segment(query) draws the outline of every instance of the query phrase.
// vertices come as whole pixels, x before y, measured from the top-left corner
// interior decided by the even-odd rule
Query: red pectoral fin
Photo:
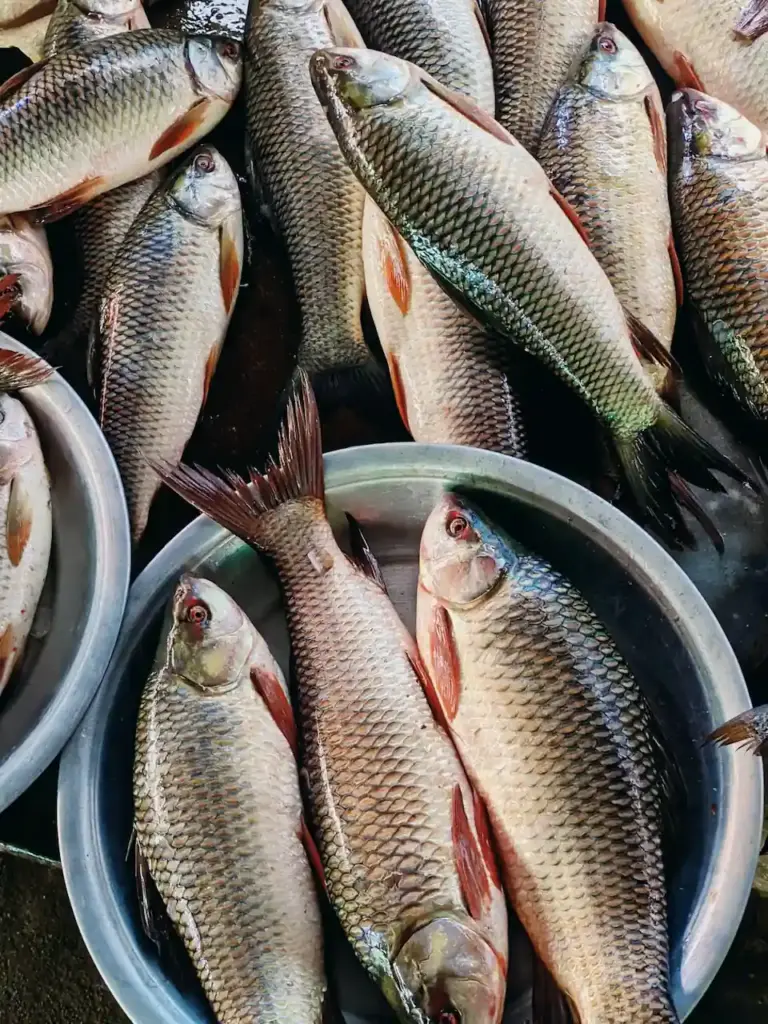
[[[465,903],[468,911],[475,920],[480,920],[483,916],[491,895],[489,879],[484,860],[478,841],[472,830],[466,813],[461,786],[457,783],[453,791],[452,811],[452,838],[455,863]]]
[[[35,63],[21,70],[3,82],[0,86],[0,101],[7,98],[20,87],[26,83],[48,64],[49,58],[45,60]]]
[[[300,820],[299,837],[304,847],[309,863],[318,882],[325,891],[327,891],[327,886],[322,861],[318,849],[302,815]]]
[[[484,803],[478,794],[473,792],[473,805],[475,828],[486,867],[491,878],[496,884],[500,885],[497,862],[487,813]]]
[[[644,100],[645,109],[650,123],[656,162],[661,172],[666,176],[667,170],[667,152],[666,135],[664,124],[656,95],[647,95]]]
[[[689,59],[679,51],[675,51],[674,58],[675,73],[673,77],[677,86],[682,89],[689,88],[706,93],[706,88],[697,74],[695,69]]]
[[[6,521],[7,547],[8,555],[12,565],[19,566],[30,537],[33,519],[33,509],[29,497],[20,477],[17,475],[11,482]]]
[[[566,198],[550,183],[550,194],[560,207],[574,226],[583,240],[588,246],[590,243],[589,237],[577,212]]]
[[[674,278],[675,284],[677,303],[678,307],[682,306],[684,298],[684,284],[682,272],[672,233],[670,232],[668,247],[670,261]]]
[[[13,273],[0,277],[0,320],[4,318],[11,309],[18,298],[20,293],[19,283],[20,279],[20,275]]]
[[[409,312],[411,301],[411,279],[403,242],[400,236],[390,224],[382,218],[381,226],[377,239],[380,267],[389,293],[404,316]]]
[[[15,636],[12,626],[8,624],[0,637],[0,691],[5,686],[12,671],[17,651]]]
[[[403,423],[408,431],[410,432],[405,391],[398,359],[395,354],[387,355],[387,361],[396,404]]]
[[[433,616],[429,626],[429,636],[431,671],[432,682],[439,695],[440,704],[448,721],[452,723],[458,712],[461,689],[461,674],[460,663],[449,613],[443,606],[436,604],[433,611]]]
[[[227,314],[231,311],[238,293],[241,275],[240,254],[238,240],[233,233],[231,224],[225,221],[220,230],[220,278],[223,301]]]
[[[211,381],[218,362],[220,351],[220,347],[218,344],[213,346],[207,358],[204,371],[203,394],[203,406],[205,403],[209,393]]]
[[[734,34],[737,38],[747,42],[752,42],[761,37],[768,29],[768,0],[749,0],[742,10],[734,28]]]
[[[518,145],[517,140],[491,116],[471,100],[449,89],[424,72],[421,73],[421,81],[426,88],[463,116],[502,142],[512,145]]]
[[[105,190],[105,178],[98,176],[86,180],[56,197],[47,203],[33,208],[29,212],[30,220],[37,225],[53,222],[71,214],[79,209]]]
[[[150,152],[149,157],[150,161],[154,161],[167,152],[181,145],[193,136],[201,127],[205,121],[210,103],[208,99],[202,98],[165,130],[155,143]]]
[[[298,753],[298,745],[297,730],[293,710],[288,697],[280,681],[275,674],[254,665],[250,671],[251,679],[256,690],[263,700],[273,719],[288,743],[296,757]]]

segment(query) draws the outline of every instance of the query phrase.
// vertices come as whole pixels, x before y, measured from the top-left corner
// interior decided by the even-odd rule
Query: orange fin
[[[5,629],[0,637],[0,690],[4,687],[13,669],[17,650],[14,632],[11,623]]]
[[[429,627],[429,638],[432,682],[439,694],[441,707],[449,723],[454,720],[458,712],[461,689],[461,673],[458,653],[456,649],[452,626],[448,612],[442,605],[435,605],[432,620]]]
[[[20,275],[13,273],[0,277],[0,320],[2,320],[10,311],[20,294],[20,286],[19,288]]]
[[[4,392],[17,390],[41,384],[48,380],[54,371],[52,367],[42,358],[8,349],[0,349],[0,391]]]
[[[736,717],[717,729],[708,737],[706,742],[710,742],[722,746],[728,746],[735,745],[757,754],[768,754],[768,705],[763,706],[752,709]]]
[[[302,814],[301,816],[299,830],[299,838],[303,845],[309,862],[314,875],[324,891],[328,891],[322,861],[318,849]]]
[[[360,568],[362,572],[372,580],[386,593],[386,584],[379,565],[369,545],[357,520],[350,513],[345,513],[348,525],[350,543],[352,550],[352,560],[356,566]]]
[[[681,89],[688,88],[703,92],[707,91],[703,83],[696,73],[695,69],[689,59],[679,51],[675,51],[674,58],[675,73],[673,77],[677,87]]]
[[[666,136],[662,114],[659,109],[656,95],[646,95],[644,102],[646,111],[650,124],[653,141],[655,159],[660,170],[666,177],[667,171],[667,151]]]
[[[476,920],[482,919],[491,895],[489,880],[483,856],[476,838],[472,830],[466,812],[461,787],[458,783],[454,786],[452,805],[452,838],[455,863],[465,903],[470,916]]]
[[[633,346],[638,355],[651,362],[668,369],[676,368],[676,364],[671,355],[650,330],[638,319],[632,314],[625,311],[625,315]]]
[[[395,355],[388,355],[387,360],[396,404],[402,420],[407,430],[410,432],[410,426],[408,420],[407,404],[403,382],[398,359]]]
[[[735,37],[746,42],[754,42],[768,31],[768,0],[748,0],[741,12],[734,28]]]
[[[216,344],[211,349],[207,358],[204,371],[203,394],[202,404],[204,405],[209,394],[210,386],[218,361],[220,353],[220,345]]]
[[[222,294],[226,312],[230,314],[238,293],[241,275],[241,269],[238,243],[226,222],[220,227],[220,278]]]
[[[684,299],[684,282],[681,267],[675,246],[673,234],[670,232],[668,247],[670,261],[675,284],[677,303],[678,307],[682,306]]]
[[[283,687],[275,674],[256,666],[252,666],[250,672],[251,679],[254,687],[263,700],[275,723],[284,736],[295,756],[298,756],[298,739],[296,725],[292,707]]]
[[[153,146],[149,155],[150,161],[154,161],[167,152],[181,145],[197,132],[205,120],[210,103],[208,99],[202,98],[165,130]]]
[[[363,40],[357,28],[344,5],[335,0],[326,0],[323,7],[323,12],[334,46],[346,48],[360,48],[364,46]]]
[[[71,214],[85,205],[104,190],[105,178],[98,176],[86,180],[56,197],[49,202],[33,208],[29,211],[30,220],[37,225],[53,222]]]
[[[589,246],[590,242],[589,237],[577,212],[568,200],[550,182],[550,193],[552,197],[557,203],[573,225],[585,243]]]
[[[12,565],[19,566],[31,534],[33,515],[33,508],[26,490],[18,474],[11,482],[6,518],[7,550]]]
[[[607,0],[599,0],[597,18],[597,24],[601,24],[606,21],[607,11]]]
[[[487,812],[484,804],[478,793],[473,792],[473,813],[476,832],[488,873],[497,886],[500,886],[500,881],[497,862]]]
[[[518,145],[517,140],[490,115],[471,100],[447,88],[426,73],[421,72],[421,81],[426,88],[466,118],[502,142],[511,145]]]
[[[382,218],[381,231],[378,235],[377,240],[380,264],[389,293],[403,315],[407,315],[411,302],[411,281],[409,269],[402,239],[389,222]]]
[[[0,102],[6,99],[14,92],[32,78],[49,63],[49,58],[32,64],[18,72],[3,82],[0,86]]]

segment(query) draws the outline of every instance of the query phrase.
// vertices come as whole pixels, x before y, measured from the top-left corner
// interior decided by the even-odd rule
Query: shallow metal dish
[[[130,540],[123,492],[115,463],[98,425],[70,386],[56,373],[49,382],[23,392],[22,398],[38,428],[51,480],[54,537],[49,574],[40,609],[50,609],[50,628],[41,640],[30,639],[22,664],[3,695],[0,707],[0,812],[10,805],[53,761],[79,723],[102,680],[118,636],[130,578]],[[0,331],[0,347],[34,353]]]
[[[334,515],[346,509],[359,520],[387,578],[391,595],[407,622],[412,625],[419,538],[423,522],[446,484],[474,492],[516,537],[553,559],[589,596],[610,627],[658,713],[667,739],[676,749],[692,793],[690,820],[685,822],[681,864],[670,881],[674,996],[682,1017],[688,1014],[707,988],[731,944],[745,906],[757,858],[762,808],[762,775],[756,758],[701,746],[700,741],[716,725],[750,705],[738,663],[712,613],[686,576],[650,537],[618,511],[580,487],[541,468],[494,454],[444,446],[394,444],[337,451],[326,457],[327,496]],[[65,751],[60,772],[58,815],[61,856],[68,890],[85,943],[111,990],[134,1024],[199,1024],[212,1019],[198,991],[182,991],[171,981],[140,929],[131,866],[125,861],[131,828],[131,777],[133,736],[140,693],[155,652],[164,608],[181,571],[189,569],[216,579],[244,605],[286,669],[288,645],[279,594],[257,555],[208,520],[200,517],[175,538],[137,579],[131,592],[121,638],[104,683],[84,723]],[[331,958],[348,1022],[391,1020],[379,997],[352,963],[348,949],[339,942]],[[508,1021],[524,1021],[528,981],[512,951]]]

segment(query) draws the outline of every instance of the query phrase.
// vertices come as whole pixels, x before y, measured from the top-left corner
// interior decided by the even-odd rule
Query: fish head
[[[577,82],[595,95],[614,100],[623,100],[644,96],[655,84],[651,72],[639,51],[629,39],[611,23],[601,23],[595,30],[591,43],[577,72]]]
[[[502,1018],[507,970],[489,943],[469,924],[446,916],[434,919],[412,933],[402,946],[395,960],[395,971],[399,986],[405,990],[402,994],[404,1004],[416,1010],[412,1017],[434,1024],[497,1024]]]
[[[668,108],[667,114],[670,156],[670,162],[674,167],[701,158],[711,158],[729,161],[745,161],[765,158],[768,139],[760,129],[731,106],[713,97],[692,89],[683,89],[674,94]]]
[[[53,268],[44,228],[32,225],[25,216],[17,214],[0,219],[0,276],[7,274],[19,274],[19,296],[13,307],[15,313],[35,334],[40,335],[47,326],[53,303]]]
[[[318,50],[310,59],[310,73],[313,84],[323,106],[327,108],[341,105],[349,114],[378,106],[391,104],[403,99],[420,81],[417,68],[405,61],[373,50],[340,47]]]
[[[214,147],[206,144],[198,147],[187,159],[167,185],[168,194],[176,205],[194,220],[216,228],[234,214],[240,215],[240,195],[237,181],[228,163]]]
[[[0,485],[6,485],[10,483],[18,471],[29,461],[35,450],[35,442],[28,415],[21,401],[4,393],[0,393]]]
[[[186,56],[188,68],[195,84],[196,90],[202,94],[216,97],[227,103],[233,102],[241,86],[243,70],[242,45],[235,40],[224,37],[190,36],[186,41]]]
[[[444,496],[427,519],[421,539],[420,556],[419,589],[450,605],[462,607],[475,603],[492,592],[511,567],[515,559],[514,553],[495,528],[489,524],[481,512],[456,495],[448,493]]]
[[[128,30],[134,30],[142,28],[149,28],[150,24],[145,13],[141,0],[74,0],[74,5],[86,17],[123,26]]]
[[[169,661],[173,671],[193,686],[205,692],[223,692],[236,685],[250,656],[253,644],[253,636],[250,624],[242,610],[224,591],[211,581],[184,573],[177,586],[173,601],[173,623],[168,640]]]

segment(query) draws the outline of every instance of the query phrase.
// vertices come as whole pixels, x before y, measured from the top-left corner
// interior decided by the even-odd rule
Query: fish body
[[[390,370],[397,402],[404,422],[417,442],[467,445],[525,458],[527,447],[519,402],[506,375],[506,343],[481,327],[447,295],[417,259],[409,245],[398,235],[370,198],[365,207],[363,237],[368,302]]]
[[[320,1024],[325,987],[322,930],[315,883],[302,841],[302,810],[297,766],[289,726],[290,704],[285,680],[267,645],[239,607],[211,581],[183,576],[174,595],[172,628],[161,650],[162,663],[145,684],[137,724],[134,769],[134,808],[137,843],[173,922],[185,945],[220,1024]]]
[[[325,514],[319,425],[313,395],[305,384],[300,400],[291,400],[279,444],[280,464],[254,480],[252,492],[233,475],[226,480],[182,466],[164,477],[178,492],[269,555],[276,565],[282,587],[295,665],[303,756],[311,815],[329,897],[359,958],[379,985],[401,1020],[421,1024],[460,1020],[466,1024],[499,1024],[503,1010],[507,949],[506,917],[481,804],[474,797],[451,744],[426,702],[414,643],[389,600],[366,545],[357,533],[355,562],[340,550]]]
[[[92,377],[99,396],[100,423],[117,461],[125,487],[134,539],[141,537],[159,481],[146,459],[169,465],[178,461],[194,427],[215,367],[237,293],[243,258],[242,213],[238,185],[228,165],[211,146],[201,146],[148,202],[126,236],[108,272],[91,341]]]
[[[764,425],[768,420],[768,200],[768,164],[765,133],[725,103],[689,89],[676,95],[668,110],[670,141],[670,191],[676,235],[704,362],[715,380],[725,386],[747,416]]]
[[[545,126],[537,158],[559,192],[565,197],[582,220],[591,248],[608,277],[623,308],[635,316],[668,351],[671,347],[677,311],[676,273],[680,273],[671,239],[671,220],[667,190],[666,136],[661,98],[651,73],[635,46],[611,24],[600,24],[582,61],[559,92]],[[659,387],[665,382],[668,370],[648,362],[645,368]]]
[[[763,36],[768,23],[764,9],[759,20],[752,22],[753,36],[748,22],[742,21],[742,16],[764,7],[760,0],[719,0],[715,3],[697,0],[626,0],[625,6],[637,29],[666,71],[680,87],[693,87],[711,94],[734,107],[764,130],[768,132],[768,40]]]
[[[29,219],[20,213],[0,218],[0,279],[4,275],[17,275],[16,293],[10,306],[14,314],[35,334],[40,335],[47,326],[53,303],[53,270],[50,253],[44,229],[31,223]]]
[[[44,43],[44,54],[46,58],[61,50],[69,49],[97,39],[105,38],[131,30],[150,27],[141,0],[59,0],[46,32]]]
[[[435,690],[435,696],[471,778],[487,803],[508,894],[537,951],[583,1024],[660,1024],[677,1021],[669,990],[666,896],[661,850],[660,781],[655,759],[650,714],[637,683],[610,636],[582,595],[544,559],[515,545],[478,511],[450,494],[432,512],[422,535],[417,618],[419,647]]]
[[[378,206],[441,285],[479,320],[537,358],[580,396],[611,436],[615,450],[641,514],[673,544],[692,543],[691,534],[680,515],[667,470],[715,490],[723,488],[710,472],[713,467],[744,481],[740,471],[680,421],[658,395],[632,347],[642,341],[643,326],[629,321],[608,279],[574,223],[575,216],[532,156],[485,113],[446,89],[412,65],[380,53],[337,49],[316,54],[312,61],[313,80],[348,161]]]
[[[53,219],[71,212],[101,193],[142,176],[167,163],[213,127],[226,114],[238,91],[241,71],[240,50],[234,41],[182,36],[173,32],[147,29],[124,33],[58,53],[41,67],[25,72],[0,100],[0,129],[4,141],[0,153],[0,214],[32,209],[40,219]]]
[[[252,4],[246,32],[246,101],[249,142],[267,204],[286,243],[301,312],[302,323],[298,362],[317,382],[347,373],[353,380],[366,372],[375,374],[375,365],[362,335],[361,312],[364,290],[362,250],[363,191],[346,164],[315,95],[309,75],[309,59],[317,49],[344,38],[352,45],[363,44],[341,0],[265,0]]]
[[[0,692],[5,687],[22,655],[47,574],[52,540],[50,485],[42,451],[33,421],[20,400],[5,393],[0,393]]]
[[[491,34],[495,74],[497,117],[500,123],[532,153],[536,153],[541,132],[557,92],[566,80],[573,64],[587,46],[596,24],[600,19],[600,2],[595,0],[486,0],[487,17]]]

